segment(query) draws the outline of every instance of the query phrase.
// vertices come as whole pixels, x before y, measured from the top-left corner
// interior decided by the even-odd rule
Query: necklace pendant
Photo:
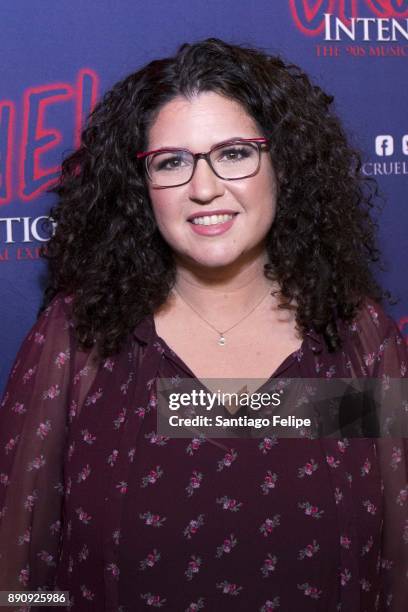
[[[218,344],[221,346],[224,346],[226,344],[226,340],[223,334],[221,334],[218,340]]]

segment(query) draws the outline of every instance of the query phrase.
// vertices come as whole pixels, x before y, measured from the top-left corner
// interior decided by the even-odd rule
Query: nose
[[[214,199],[223,195],[225,190],[225,186],[223,181],[215,175],[206,159],[200,158],[197,162],[194,174],[192,178],[188,184],[189,188],[189,195],[190,199],[196,202],[204,204],[209,203],[214,200]]]

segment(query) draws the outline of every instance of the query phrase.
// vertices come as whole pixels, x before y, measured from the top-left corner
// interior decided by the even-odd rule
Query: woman
[[[172,439],[155,433],[158,378],[255,378],[254,387],[274,378],[406,377],[408,354],[396,326],[379,305],[382,296],[368,265],[378,259],[370,213],[374,194],[359,173],[359,155],[348,146],[339,123],[329,108],[332,101],[296,67],[258,51],[210,39],[181,47],[175,57],[154,61],[110,90],[92,113],[79,149],[65,161],[58,187],[59,204],[51,213],[58,226],[49,244],[50,280],[44,310],[20,351],[0,411],[0,513],[0,584],[2,589],[57,589],[70,592],[70,609],[124,611],[160,608],[176,611],[211,610],[348,610],[402,610],[406,582],[403,555],[407,549],[405,460],[403,441],[363,439],[284,440],[272,435],[261,439]]]

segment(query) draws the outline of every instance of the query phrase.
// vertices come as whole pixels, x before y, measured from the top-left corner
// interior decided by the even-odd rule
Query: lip
[[[194,219],[199,217],[215,215],[221,215],[226,214],[231,215],[236,215],[239,213],[236,211],[225,209],[219,209],[217,210],[211,210],[201,211],[193,214],[188,217],[187,220],[191,222]]]
[[[198,224],[190,223],[190,226],[193,232],[199,235],[206,236],[217,236],[223,234],[229,230],[233,225],[239,213],[223,212],[225,213],[217,213],[220,214],[234,214],[233,218],[223,223],[216,224],[212,225],[202,225]],[[207,216],[205,215],[199,215],[202,216]]]

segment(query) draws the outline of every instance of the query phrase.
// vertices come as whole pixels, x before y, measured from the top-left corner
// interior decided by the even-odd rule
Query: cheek
[[[159,227],[166,222],[166,217],[168,217],[171,210],[167,204],[165,195],[158,193],[153,194],[155,195],[150,198],[152,208],[154,216]]]
[[[178,234],[181,230],[181,226],[179,222],[180,218],[180,210],[174,201],[170,200],[167,194],[163,193],[155,193],[153,197],[150,198],[153,214],[155,218],[158,229],[162,236],[167,242],[172,243],[179,237]]]
[[[276,212],[277,198],[277,184],[275,176],[273,172],[271,172],[262,177],[262,182],[259,186],[258,192],[260,201],[263,203],[262,208],[265,214],[266,214],[270,217],[274,218]]]
[[[266,219],[273,219],[275,215],[277,198],[277,187],[273,175],[265,173],[265,175],[260,175],[253,178],[257,178],[252,183],[248,183],[240,192],[236,192],[236,196],[247,209],[247,212],[251,213],[256,217],[261,215]]]

